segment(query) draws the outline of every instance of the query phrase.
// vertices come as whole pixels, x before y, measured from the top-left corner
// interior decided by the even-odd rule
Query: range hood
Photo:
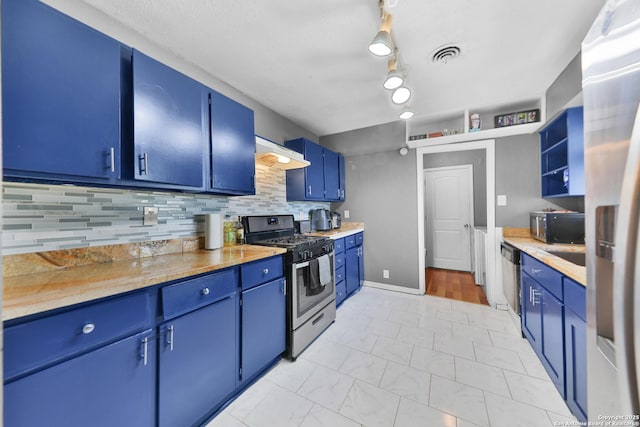
[[[260,137],[256,135],[256,155],[255,153],[256,164],[264,165],[285,170],[303,168],[308,166],[312,163],[304,159],[303,155],[299,153]]]

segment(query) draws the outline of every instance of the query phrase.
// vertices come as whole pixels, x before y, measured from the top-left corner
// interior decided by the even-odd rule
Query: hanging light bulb
[[[394,50],[390,32],[391,30],[391,22],[392,16],[383,11],[383,15],[379,31],[369,45],[368,49],[373,54],[377,56],[389,56]]]
[[[410,98],[411,96],[411,92],[409,88],[405,86],[401,86],[394,90],[392,94],[391,99],[394,104],[403,104],[407,102]]]

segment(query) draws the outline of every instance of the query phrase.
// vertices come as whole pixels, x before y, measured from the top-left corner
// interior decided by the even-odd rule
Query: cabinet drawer
[[[281,256],[274,257],[242,265],[241,268],[242,290],[245,290],[257,285],[268,282],[283,276],[283,260]]]
[[[356,238],[355,233],[354,235],[346,236],[345,239],[345,249],[349,249],[355,247],[356,245]]]
[[[545,264],[524,253],[522,255],[522,271],[527,273],[561,301],[563,301],[562,284],[562,275],[558,272]]]
[[[341,268],[336,268],[335,273],[335,282],[338,283],[344,280],[345,276],[345,268],[343,267],[339,267]]]
[[[237,290],[238,284],[238,272],[237,268],[229,269],[188,280],[183,281],[172,285],[166,286],[161,289],[162,301],[163,319],[167,320],[189,312],[212,303],[232,294]]]
[[[343,253],[339,254],[335,254],[334,258],[335,260],[335,266],[336,270],[339,268],[344,266],[345,264],[345,254]]]
[[[344,238],[334,239],[334,250],[335,254],[343,253],[345,248],[345,240]]]
[[[356,247],[357,246],[359,246],[363,244],[363,234],[364,233],[360,232],[355,235],[356,242],[355,240]]]
[[[567,277],[563,277],[564,305],[574,312],[578,317],[584,321],[586,321],[586,290],[584,286]]]
[[[10,327],[4,330],[4,381],[26,372],[71,356],[82,351],[150,327],[151,323],[150,297],[148,293],[144,292],[111,299]]]

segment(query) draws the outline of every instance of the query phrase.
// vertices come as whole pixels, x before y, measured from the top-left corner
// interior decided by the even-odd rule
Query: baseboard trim
[[[388,284],[376,282],[368,281],[365,280],[362,285],[364,286],[381,289],[398,292],[415,295],[424,295],[424,293],[420,291],[420,289],[411,288],[407,288],[402,286]]]

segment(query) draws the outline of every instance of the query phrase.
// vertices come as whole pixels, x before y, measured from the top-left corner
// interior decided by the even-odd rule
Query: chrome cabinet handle
[[[143,362],[143,366],[146,366],[148,362],[148,338],[146,337],[142,340],[143,348],[143,352],[142,356]]]
[[[308,185],[308,195],[311,195],[312,193],[312,186],[310,185]]]
[[[543,271],[540,269],[532,269],[532,273],[534,274],[538,274],[539,273]]]
[[[169,344],[170,350],[171,351],[173,351],[174,347],[174,326],[172,325],[171,324],[168,328],[168,333],[169,331],[167,344]]]
[[[95,324],[93,323],[88,323],[83,326],[82,331],[83,334],[87,335],[93,332],[95,328]]]
[[[143,154],[140,158],[141,161],[142,159],[142,166],[140,172],[141,174],[148,175],[148,155],[147,153],[143,153]]]
[[[263,274],[265,275],[269,273],[269,269],[268,268],[264,268],[263,270]]]
[[[209,295],[210,291],[208,287],[206,287],[202,289],[201,292],[202,295],[205,296]]]
[[[115,149],[114,147],[110,147],[110,168],[111,172],[115,172]]]
[[[283,295],[286,296],[286,282],[284,279],[282,283],[282,289],[281,287]]]

